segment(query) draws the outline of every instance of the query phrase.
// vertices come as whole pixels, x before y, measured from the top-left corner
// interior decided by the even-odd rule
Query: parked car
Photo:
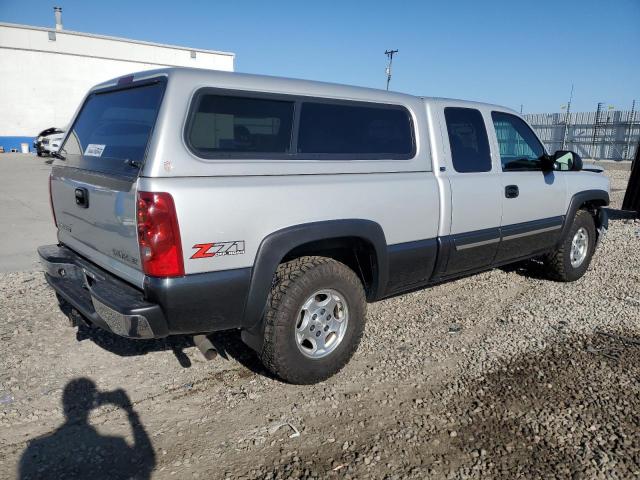
[[[38,156],[43,157],[41,156],[49,155],[53,152],[57,152],[64,138],[65,130],[53,127],[42,131],[38,135],[33,144]]]
[[[82,321],[129,338],[148,338],[190,333],[205,353],[210,347],[203,335],[219,330],[240,329],[243,340],[259,354],[266,367],[285,381],[304,384],[321,381],[338,372],[352,357],[364,332],[366,304],[528,258],[544,260],[550,279],[573,282],[585,274],[597,244],[606,233],[610,183],[604,174],[582,170],[580,156],[567,150],[549,154],[524,119],[509,108],[475,102],[414,96],[371,89],[254,75],[177,68],[138,73],[98,85],[89,92],[77,114],[50,177],[52,207],[60,243],[39,248],[47,279],[62,300],[82,315]]]

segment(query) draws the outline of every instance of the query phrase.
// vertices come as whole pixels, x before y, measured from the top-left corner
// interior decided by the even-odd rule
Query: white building
[[[14,24],[0,23],[0,145],[7,151],[12,148],[18,148],[21,142],[32,144],[33,138],[41,131],[50,127],[66,128],[77,107],[90,87],[103,81],[132,72],[172,66],[190,67],[230,71],[234,69],[234,53],[175,46],[69,31],[62,28],[61,9],[56,14],[56,28],[45,28]]]

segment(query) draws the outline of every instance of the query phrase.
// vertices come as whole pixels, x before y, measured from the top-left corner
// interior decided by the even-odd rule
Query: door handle
[[[82,208],[88,208],[89,204],[89,194],[87,189],[85,188],[76,188],[75,191],[75,201],[76,205]]]
[[[505,197],[508,198],[515,198],[519,196],[519,187],[516,185],[509,185],[505,187]]]

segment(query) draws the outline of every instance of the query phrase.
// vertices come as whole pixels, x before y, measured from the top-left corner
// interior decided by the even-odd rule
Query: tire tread
[[[366,301],[361,281],[353,271],[343,264],[331,258],[319,256],[303,256],[279,265],[274,277],[270,293],[267,300],[267,306],[264,318],[264,338],[261,359],[265,367],[279,377],[292,383],[303,384],[315,383],[327,379],[343,368],[353,355],[357,349],[363,333],[363,329],[357,329],[354,337],[348,348],[324,375],[305,375],[291,365],[281,359],[277,353],[281,347],[290,325],[281,321],[282,316],[287,317],[297,314],[298,305],[289,304],[287,294],[298,288],[302,288],[300,284],[301,278],[322,267],[330,268],[334,274],[342,277],[350,283],[357,282],[361,295],[357,300],[363,304],[366,312]]]
[[[573,271],[567,270],[567,257],[570,251],[573,226],[577,224],[592,224],[589,232],[590,236],[595,235],[595,226],[592,215],[587,210],[577,210],[572,226],[569,230],[567,237],[563,238],[558,249],[547,255],[545,259],[546,273],[551,279],[561,282],[568,282],[576,280],[580,275],[576,278]],[[584,261],[583,265],[589,265],[593,251],[587,253],[587,257]],[[590,242],[592,245],[596,238],[590,238]]]

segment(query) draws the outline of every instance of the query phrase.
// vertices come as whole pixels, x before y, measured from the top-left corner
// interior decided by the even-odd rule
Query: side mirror
[[[554,153],[555,154],[551,157],[553,161],[553,169],[559,171],[580,171],[583,167],[583,163],[581,157],[576,152],[570,151],[559,150]]]

